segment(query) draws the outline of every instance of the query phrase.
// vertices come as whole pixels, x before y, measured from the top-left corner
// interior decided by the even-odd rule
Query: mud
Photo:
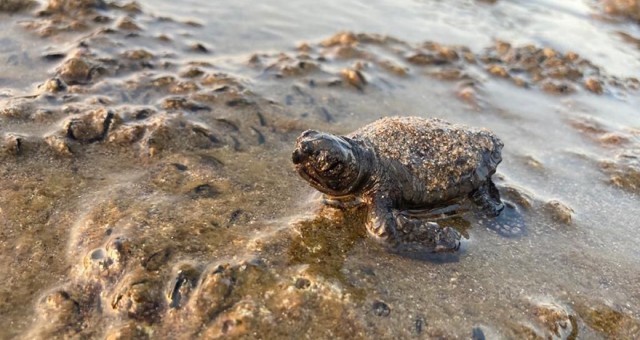
[[[543,1],[520,4],[469,1],[409,3],[393,7],[403,20],[388,17],[388,3],[380,2],[365,14],[353,4],[324,3],[316,10],[328,21],[310,20],[299,26],[282,24],[302,21],[309,9],[276,10],[269,4],[238,9],[236,4],[198,4],[203,10],[197,13],[169,2],[50,1],[37,4],[27,1],[0,1],[0,256],[0,271],[5,279],[0,291],[0,338],[286,338],[290,336],[316,338],[635,338],[640,330],[636,217],[639,184],[637,102],[638,81],[630,70],[639,50],[618,34],[639,35],[625,22],[590,17],[603,9],[573,2],[553,7]],[[492,129],[505,142],[504,161],[496,175],[498,188],[526,226],[526,232],[516,237],[502,237],[471,213],[444,217],[437,223],[457,229],[464,237],[462,249],[454,254],[421,257],[392,253],[366,235],[364,208],[326,208],[291,168],[290,155],[295,137],[308,127],[340,135],[387,115],[418,115]],[[575,32],[605,47],[597,53],[582,45],[560,43],[538,28],[542,24],[555,32],[571,32],[555,18],[578,20]],[[250,30],[233,25],[241,13]],[[379,23],[382,17],[394,22],[386,31]],[[444,17],[426,21],[427,12]],[[521,37],[510,35],[512,23]]]

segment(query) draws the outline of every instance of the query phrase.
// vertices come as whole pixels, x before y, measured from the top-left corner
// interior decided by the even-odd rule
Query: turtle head
[[[292,160],[298,173],[315,188],[323,193],[335,196],[342,196],[352,194],[362,179],[362,170],[357,158],[356,146],[348,138],[311,130],[307,130],[297,138],[295,150],[292,155]]]

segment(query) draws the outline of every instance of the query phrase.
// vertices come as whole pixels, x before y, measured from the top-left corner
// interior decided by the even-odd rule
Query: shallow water
[[[227,3],[192,0],[185,2],[141,1],[141,11],[98,6],[67,15],[90,1],[68,1],[64,11],[37,16],[33,10],[0,15],[0,172],[0,268],[5,284],[0,290],[0,338],[97,337],[122,338],[138,337],[345,338],[635,338],[640,336],[640,257],[636,215],[640,209],[640,120],[637,77],[640,70],[640,49],[629,37],[640,37],[639,23],[605,14],[599,1],[395,1]],[[389,252],[365,234],[362,207],[341,211],[322,207],[317,195],[292,169],[290,154],[296,136],[307,127],[345,134],[384,115],[413,115],[490,128],[504,141],[503,160],[495,177],[502,196],[518,205],[526,225],[526,234],[512,238],[501,236],[470,214],[449,222],[466,235],[461,252],[453,254],[409,256]],[[508,57],[518,46],[522,56],[535,55],[537,64],[528,68]],[[38,87],[52,77],[65,80],[66,89]],[[417,53],[442,58],[435,62],[411,61]],[[89,67],[65,70],[75,56]],[[359,71],[366,81],[342,75]],[[138,28],[120,24],[127,15]],[[497,40],[511,44],[506,55]],[[589,78],[602,88],[587,87]]]

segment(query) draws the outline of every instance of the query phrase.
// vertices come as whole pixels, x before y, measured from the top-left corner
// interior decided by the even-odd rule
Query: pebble
[[[134,22],[134,20],[130,17],[126,16],[119,20],[117,24],[116,25],[118,29],[132,31],[138,31],[142,29]]]
[[[21,154],[21,150],[23,138],[17,135],[11,134],[6,134],[0,146],[0,154],[17,155]]]
[[[359,90],[363,90],[365,85],[367,84],[367,81],[363,74],[360,71],[351,69],[345,69],[341,71],[341,75],[344,80],[349,84],[355,87]]]
[[[593,78],[589,78],[585,80],[584,85],[588,90],[592,92],[597,94],[601,94],[603,93],[603,89],[602,84],[599,80]]]
[[[50,147],[52,151],[61,156],[72,156],[73,154],[66,141],[64,137],[59,136],[55,135],[50,135],[43,138],[45,143]]]
[[[391,312],[391,310],[389,306],[385,303],[377,300],[378,301],[374,301],[373,306],[372,304],[373,311],[376,316],[385,317],[389,316]]]
[[[91,143],[104,140],[115,118],[114,113],[103,108],[101,108],[72,118],[65,124],[65,130],[67,135],[70,139],[82,142]]]
[[[58,75],[65,83],[73,85],[76,84],[82,84],[86,83],[90,80],[91,74],[91,66],[84,58],[78,57],[72,57],[65,62],[58,70]]]
[[[565,204],[559,201],[554,199],[555,200],[550,200],[546,202],[544,206],[547,211],[553,219],[562,223],[567,224],[571,224],[572,220],[572,216],[575,211]]]
[[[307,289],[309,288],[311,284],[309,280],[305,278],[297,278],[295,282],[295,287],[298,289]]]

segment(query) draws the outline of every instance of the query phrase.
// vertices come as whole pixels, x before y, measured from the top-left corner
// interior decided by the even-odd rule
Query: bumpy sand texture
[[[555,19],[572,11],[528,11],[523,22],[512,9],[550,3],[533,0],[524,4],[505,1],[489,5],[464,0],[412,2],[443,18],[427,22],[416,12],[424,27],[388,27],[395,37],[376,34],[382,26],[359,25],[376,16],[355,15],[354,27],[366,33],[320,31],[278,36],[280,28],[293,28],[263,13],[265,8],[283,18],[302,9],[277,5],[280,0],[238,9],[227,20],[205,0],[193,0],[202,8],[185,15],[166,10],[167,0],[136,2],[104,0],[57,0],[35,1],[0,0],[0,274],[0,339],[9,338],[137,338],[300,338],[467,338],[472,334],[489,338],[565,337],[604,338],[639,338],[636,206],[640,188],[637,119],[619,119],[627,109],[633,111],[639,83],[630,69],[614,78],[613,60],[594,58],[581,40],[562,34],[563,45],[535,37],[537,24],[553,30]],[[528,238],[512,242],[488,233],[473,218],[438,221],[470,235],[470,250],[453,263],[419,261],[392,254],[368,238],[364,227],[367,217],[363,206],[342,210],[325,207],[310,217],[309,190],[290,168],[288,151],[295,137],[309,127],[343,134],[375,119],[373,112],[386,115],[437,112],[449,120],[490,127],[508,142],[508,156],[501,191],[515,203],[518,197],[533,222]],[[396,154],[416,171],[435,187],[461,188],[455,181],[469,174],[460,169],[482,169],[483,160],[467,159],[452,167],[435,161],[425,170],[407,154]],[[625,46],[636,49],[635,31],[626,27],[610,27],[585,14],[580,22],[612,39],[597,52],[607,56]],[[485,156],[483,132],[458,135],[453,124],[430,136],[448,153],[472,148],[452,142],[467,139]],[[316,2],[332,10],[313,14],[318,23],[354,18],[349,3]],[[419,30],[435,22],[465,36],[479,31],[485,42],[463,47],[437,29],[421,34]],[[564,120],[577,114],[602,117],[603,129],[573,130]],[[511,34],[519,28],[525,37],[542,45],[525,46]],[[518,106],[512,95],[526,96],[532,110]],[[294,41],[322,35],[328,39],[294,46]],[[430,142],[413,123],[416,145]],[[567,150],[590,150],[581,159],[567,154]],[[543,208],[552,199],[562,203],[562,210]],[[380,155],[401,148],[380,144]],[[612,31],[627,31],[624,44]],[[558,213],[572,224],[559,223],[552,217]],[[229,1],[217,9],[223,12],[237,4]],[[587,100],[606,105],[600,113]],[[510,40],[489,44],[493,36]],[[455,99],[457,92],[473,109]],[[233,23],[243,17],[241,30]],[[518,167],[525,158],[529,167]]]

